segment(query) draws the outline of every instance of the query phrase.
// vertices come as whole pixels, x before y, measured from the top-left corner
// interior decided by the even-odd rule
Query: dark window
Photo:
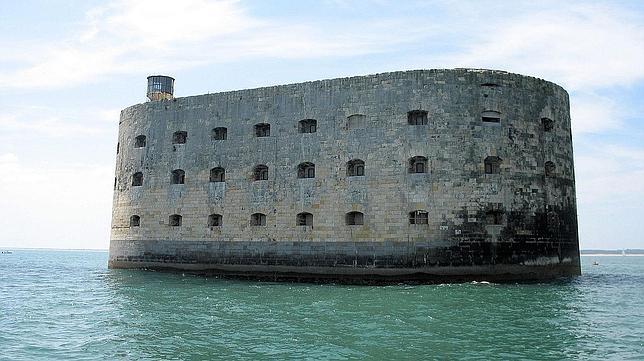
[[[503,212],[499,210],[490,210],[486,212],[486,223],[489,225],[498,225],[502,224],[503,220]]]
[[[171,176],[171,184],[184,184],[185,182],[185,171],[184,171],[180,169],[177,169],[172,171]]]
[[[296,220],[298,226],[313,226],[313,216],[311,213],[303,212],[304,213],[299,213]]]
[[[314,119],[304,119],[299,122],[299,132],[302,133],[315,133],[317,130],[317,121]]]
[[[427,116],[428,112],[423,110],[413,110],[408,112],[408,124],[411,125],[427,125],[428,121],[428,117]]]
[[[208,226],[211,227],[219,227],[223,225],[222,220],[222,216],[219,214],[210,214],[208,218]]]
[[[182,216],[177,214],[172,214],[174,215],[169,216],[169,225],[172,226],[181,226],[182,224]]]
[[[130,227],[139,227],[140,225],[140,216],[136,215],[132,215],[130,218]]]
[[[549,177],[551,177],[555,175],[556,167],[556,165],[551,161],[547,161],[545,164],[545,175]]]
[[[114,190],[116,190],[117,186],[117,179],[115,176],[114,181]]]
[[[269,137],[270,135],[270,124],[265,123],[255,124],[255,133],[256,137]]]
[[[119,154],[120,143],[118,142],[117,141],[116,153]]]
[[[427,168],[428,161],[426,157],[420,156],[416,156],[409,159],[409,163],[408,172],[411,173],[427,173],[427,172],[428,166]]]
[[[481,86],[484,87],[498,87],[499,85],[499,84],[488,82],[486,83],[482,83]]]
[[[365,162],[359,159],[353,159],[355,160],[350,160],[347,164],[347,176],[364,176],[365,172]]]
[[[345,217],[346,225],[363,225],[364,223],[364,217],[363,213],[359,212],[352,211],[352,212],[347,213]]]
[[[215,140],[226,140],[227,138],[227,128],[223,127],[217,127],[212,130],[212,138]]]
[[[143,180],[143,176],[142,172],[137,172],[133,174],[132,181],[132,186],[142,186]]]
[[[266,224],[266,215],[265,215],[261,213],[255,213],[251,215],[251,221],[250,219],[251,226],[265,226]]]
[[[354,115],[350,115],[347,119],[347,128],[350,129],[360,129],[365,127],[366,125],[366,116],[362,114],[352,114]]]
[[[485,168],[485,173],[488,174],[499,174],[500,172],[500,166],[502,161],[501,158],[494,156],[489,156],[484,159]]]
[[[500,123],[500,113],[496,111],[486,111],[482,112],[481,117],[482,122],[491,123]]]
[[[268,180],[268,167],[265,165],[256,165],[254,169],[254,179],[255,181],[264,180]]]
[[[409,224],[417,224],[415,225],[422,224],[428,224],[428,212],[421,210],[417,210],[409,213]]]
[[[225,169],[220,167],[217,167],[210,170],[210,182],[225,182]]]
[[[172,143],[175,144],[185,144],[187,139],[187,132],[185,131],[178,131],[173,134]]]
[[[140,135],[135,138],[135,148],[142,148],[146,146],[146,136],[144,135]]]
[[[554,126],[554,122],[552,119],[546,118],[545,117],[541,119],[542,123],[543,130],[546,132],[551,132]]]
[[[309,162],[305,162],[298,165],[298,178],[314,178],[315,176],[315,164]]]

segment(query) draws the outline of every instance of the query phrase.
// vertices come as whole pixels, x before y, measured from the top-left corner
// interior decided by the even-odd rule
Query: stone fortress
[[[148,102],[123,109],[120,119],[109,262],[111,268],[174,269],[227,276],[287,280],[355,282],[359,283],[539,280],[580,274],[572,141],[568,94],[563,88],[546,80],[494,70],[464,69],[403,71],[177,98],[173,98],[174,78],[163,76],[148,77]]]

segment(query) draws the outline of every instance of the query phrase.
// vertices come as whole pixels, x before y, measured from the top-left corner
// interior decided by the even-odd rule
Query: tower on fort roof
[[[147,92],[147,96],[150,101],[167,100],[173,99],[174,83],[175,79],[169,76],[159,75],[153,75],[147,77],[148,83]]]

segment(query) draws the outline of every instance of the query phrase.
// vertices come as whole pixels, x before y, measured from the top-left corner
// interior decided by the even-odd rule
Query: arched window
[[[428,166],[428,161],[426,157],[420,156],[416,156],[409,159],[409,165],[408,172],[411,173],[427,173]]]
[[[365,174],[365,162],[359,159],[355,159],[348,162],[347,163],[347,176],[364,176]]]
[[[266,215],[261,213],[255,213],[251,215],[251,219],[250,222],[251,226],[265,226],[266,224]]]
[[[503,221],[503,212],[500,210],[488,210],[485,215],[486,217],[486,223],[489,225],[501,225]]]
[[[135,138],[135,148],[142,148],[146,146],[146,136],[144,135],[140,135]]]
[[[483,111],[481,114],[481,118],[482,122],[491,123],[500,123],[500,112],[491,110],[486,110],[488,111]]]
[[[305,162],[298,165],[298,178],[314,178],[315,176],[315,164],[309,162]]]
[[[548,161],[546,162],[545,163],[545,175],[549,177],[555,176],[556,166],[552,161]]]
[[[409,213],[409,224],[415,225],[424,224],[428,224],[428,212],[427,212],[423,210],[417,210]]]
[[[299,121],[299,132],[302,133],[315,133],[317,129],[317,121],[314,119],[306,119]]]
[[[502,162],[502,159],[496,156],[487,156],[484,161],[485,169],[485,173],[488,174],[499,174],[500,172],[500,166]]]
[[[427,125],[428,121],[428,112],[423,110],[413,110],[408,112],[408,124],[411,125]]]
[[[185,144],[187,139],[187,132],[185,131],[178,131],[173,134],[172,143],[175,144]]]
[[[354,115],[350,115],[347,119],[347,128],[350,129],[360,129],[365,128],[366,124],[366,116],[362,114],[352,114]]]
[[[264,123],[260,123],[255,125],[255,133],[256,137],[269,137],[270,135],[270,124]]]
[[[212,130],[212,138],[215,140],[226,140],[227,138],[227,128],[223,127],[217,127]]]
[[[211,227],[219,227],[223,225],[222,220],[222,215],[218,214],[212,214],[208,216],[208,226]]]
[[[313,226],[313,215],[310,213],[306,212],[302,212],[302,213],[297,214],[296,223],[297,221],[297,226]]]
[[[171,184],[184,184],[185,182],[185,171],[181,169],[177,169],[172,171],[171,176]]]
[[[554,126],[554,122],[552,119],[545,117],[541,119],[542,125],[544,132],[551,132]]]
[[[181,226],[182,224],[182,216],[177,214],[174,214],[169,216],[169,225],[174,227]]]
[[[364,217],[363,213],[354,211],[350,212],[345,215],[345,221],[346,225],[363,225],[364,223]]]
[[[130,227],[139,227],[140,225],[140,216],[136,215],[132,215],[130,218]]]
[[[264,180],[268,180],[268,167],[265,165],[261,164],[254,167],[253,176],[255,181]]]
[[[211,169],[210,174],[210,182],[225,182],[225,169],[221,167],[216,167]]]
[[[142,172],[137,172],[133,174],[132,181],[132,186],[142,186],[143,180],[143,176]]]

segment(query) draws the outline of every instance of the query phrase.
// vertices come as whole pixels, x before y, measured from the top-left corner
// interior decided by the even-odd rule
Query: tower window
[[[309,162],[305,162],[298,165],[298,178],[314,178],[315,176],[315,164]]]
[[[298,214],[296,219],[297,225],[298,226],[313,226],[313,215],[307,212],[303,212]]]
[[[416,156],[409,159],[409,165],[408,172],[411,173],[427,173],[427,168],[428,161],[426,157],[420,156]]]
[[[132,181],[132,186],[142,186],[143,180],[143,176],[142,172],[137,172],[133,174]]]
[[[428,112],[423,110],[413,110],[408,112],[408,124],[411,125],[427,125],[428,123]]]
[[[409,213],[409,224],[415,225],[424,224],[428,224],[428,212],[421,210],[417,210]]]
[[[501,225],[503,222],[503,212],[499,210],[490,210],[486,212],[486,223],[489,225]]]
[[[299,121],[299,132],[302,133],[315,133],[317,130],[317,121],[314,119],[306,119]]]
[[[136,215],[132,215],[130,218],[130,227],[139,227],[140,225],[140,216]]]
[[[552,119],[544,117],[544,118],[541,119],[542,125],[544,132],[551,132],[554,126],[554,122]]]
[[[355,159],[348,162],[347,163],[347,176],[364,176],[365,174],[365,162],[359,159]]]
[[[261,213],[255,213],[251,215],[251,218],[250,222],[251,226],[266,226],[266,215]]]
[[[172,143],[175,144],[185,144],[187,139],[187,132],[185,131],[178,131],[173,134]]]
[[[485,111],[481,113],[481,118],[482,122],[489,123],[500,123],[500,112],[496,111],[494,111],[488,110],[490,111]]]
[[[254,179],[255,181],[264,180],[268,180],[268,167],[265,165],[256,165],[254,169]]]
[[[225,169],[220,167],[215,167],[217,168],[212,168],[210,172],[210,182],[225,182]]]
[[[172,214],[174,215],[169,216],[169,225],[175,227],[181,226],[182,224],[182,216],[177,214]]]
[[[212,214],[208,216],[208,226],[211,227],[219,227],[223,225],[222,220],[222,215],[218,214]]]
[[[184,184],[185,182],[185,171],[180,169],[177,169],[172,171],[171,176],[171,184]]]
[[[347,213],[345,217],[345,221],[346,225],[363,225],[364,223],[364,217],[363,213],[354,211]]]
[[[500,172],[500,167],[502,160],[501,158],[494,156],[487,156],[484,161],[485,169],[485,173],[488,174],[499,174]]]
[[[555,175],[556,167],[556,165],[551,161],[547,161],[545,164],[545,175],[549,177],[551,177]]]
[[[227,138],[227,128],[223,127],[217,127],[212,130],[212,139],[217,140],[226,140]]]
[[[142,148],[146,146],[146,136],[144,135],[140,135],[135,138],[135,148]]]
[[[352,114],[354,115],[350,115],[347,119],[347,128],[350,129],[360,129],[365,127],[366,125],[366,116],[362,114]]]
[[[269,137],[270,135],[270,124],[264,123],[260,123],[255,125],[255,133],[256,137]]]

